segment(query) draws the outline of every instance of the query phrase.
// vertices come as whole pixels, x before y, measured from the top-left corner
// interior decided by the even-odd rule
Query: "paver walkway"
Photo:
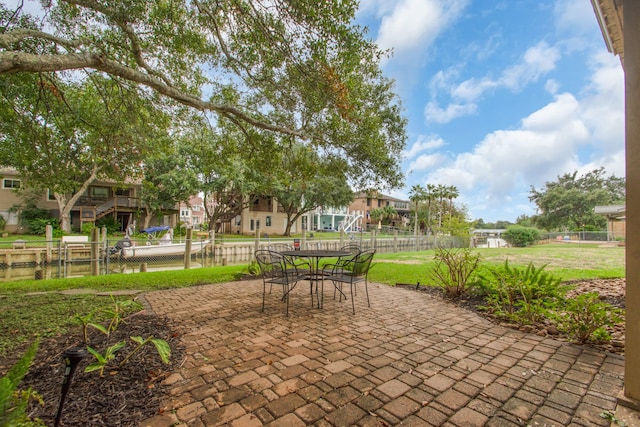
[[[616,398],[623,385],[623,357],[497,326],[474,314],[425,293],[374,284],[370,285],[371,308],[367,307],[363,291],[356,296],[356,315],[351,314],[351,302],[337,302],[325,286],[324,309],[310,308],[309,286],[299,286],[291,297],[289,317],[285,317],[279,290],[268,296],[265,311],[261,313],[262,281],[245,281],[148,293],[144,296],[152,310],[173,320],[188,352],[183,366],[164,381],[171,386],[171,395],[164,404],[163,413],[144,422],[142,426],[293,426],[440,426],[607,426],[611,423],[600,415],[616,409]]]

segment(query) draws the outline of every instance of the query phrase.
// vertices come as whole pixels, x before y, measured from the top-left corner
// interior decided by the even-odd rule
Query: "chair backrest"
[[[268,250],[276,252],[290,251],[294,249],[293,246],[285,243],[275,243],[271,244],[271,242],[268,246]]]
[[[348,244],[341,247],[340,250],[341,251],[349,252],[352,255],[356,255],[360,253],[361,249],[359,245],[355,244],[351,243],[353,244]]]
[[[283,257],[276,252],[262,249],[255,251],[255,257],[263,277],[265,278],[282,277],[284,274],[284,266]]]
[[[353,268],[352,272],[353,276],[367,276],[370,268],[373,257],[376,251],[375,249],[371,249],[362,252],[355,257],[353,263]]]

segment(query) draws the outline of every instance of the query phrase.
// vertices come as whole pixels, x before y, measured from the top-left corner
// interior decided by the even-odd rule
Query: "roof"
[[[594,209],[594,213],[600,215],[611,217],[618,217],[616,218],[624,217],[626,213],[626,209],[625,205],[610,205],[606,206],[596,206]]]
[[[608,50],[615,55],[619,56],[624,68],[624,62],[623,11],[622,0],[591,0],[595,14]]]

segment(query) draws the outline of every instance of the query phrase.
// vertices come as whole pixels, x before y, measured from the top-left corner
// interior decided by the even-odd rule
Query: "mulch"
[[[161,382],[172,372],[177,370],[184,357],[184,350],[178,343],[178,336],[173,332],[167,320],[142,312],[126,319],[110,337],[97,332],[91,334],[89,341],[91,347],[101,352],[109,346],[122,340],[129,340],[130,336],[153,337],[167,340],[172,350],[170,365],[165,365],[160,359],[154,344],[148,344],[122,367],[116,366],[136,346],[130,340],[110,364],[113,368],[107,369],[101,378],[99,371],[84,372],[84,368],[95,359],[90,354],[81,361],[72,379],[71,386],[65,400],[60,425],[65,427],[80,426],[137,426],[142,421],[156,415],[161,406],[160,401],[167,392]],[[61,399],[64,370],[63,354],[66,349],[81,347],[80,335],[59,336],[41,342],[33,364],[20,387],[30,387],[43,398],[44,404],[40,405],[33,402],[30,407],[30,417],[41,419],[48,426],[53,426]],[[0,363],[0,371],[4,372],[9,362],[3,359]]]

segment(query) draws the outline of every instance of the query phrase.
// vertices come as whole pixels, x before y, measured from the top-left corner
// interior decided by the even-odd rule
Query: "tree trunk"
[[[151,220],[153,217],[154,216],[150,209],[146,208],[145,209],[145,214],[144,225],[143,229],[149,228]]]
[[[87,179],[73,196],[68,201],[65,194],[63,194],[54,192],[54,196],[58,204],[60,219],[60,227],[64,233],[71,233],[71,228],[70,213],[72,208],[78,200],[86,191],[91,183],[95,181],[98,171],[98,167],[94,165],[91,175]]]

